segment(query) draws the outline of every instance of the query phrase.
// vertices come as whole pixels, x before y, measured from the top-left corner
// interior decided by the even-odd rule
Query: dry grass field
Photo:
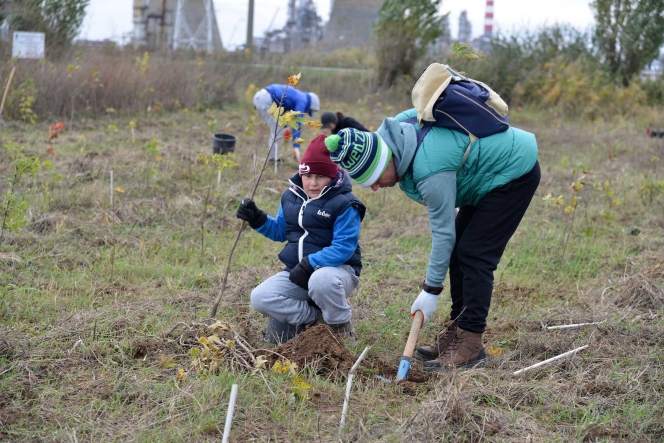
[[[409,309],[425,271],[431,242],[426,211],[395,188],[373,192],[355,187],[368,209],[361,233],[364,267],[360,284],[350,301],[360,342],[346,349],[355,359],[366,346],[372,346],[354,381],[345,431],[338,433],[348,368],[331,369],[324,357],[280,370],[255,358],[267,345],[262,338],[267,320],[250,308],[249,293],[255,285],[281,268],[276,256],[282,246],[250,231],[243,232],[232,260],[226,289],[215,320],[207,317],[221,287],[228,255],[240,225],[234,214],[241,198],[250,195],[266,150],[267,128],[246,99],[244,90],[237,90],[237,102],[220,107],[101,113],[69,120],[57,139],[47,141],[50,122],[22,123],[11,121],[0,127],[0,175],[6,180],[13,173],[8,146],[12,142],[55,167],[23,180],[15,190],[26,203],[27,226],[5,234],[0,249],[0,441],[132,441],[143,442],[220,441],[232,383],[240,385],[230,441],[292,442],[369,441],[538,442],[587,441],[663,441],[664,411],[664,210],[664,139],[645,138],[644,116],[593,122],[579,121],[552,112],[512,111],[511,124],[537,134],[543,175],[539,190],[499,266],[485,344],[492,357],[486,369],[442,373],[405,387],[378,381],[381,364],[397,367],[410,325]],[[341,110],[376,129],[384,117],[402,110],[404,104],[375,94],[339,99],[331,89],[322,96],[324,109]],[[277,169],[267,168],[254,200],[273,216],[297,164],[289,157]],[[218,173],[204,158],[211,155],[211,129],[238,135],[233,166]],[[449,293],[420,335],[420,343],[431,342],[449,311]],[[514,377],[512,372],[584,345],[585,350]],[[547,329],[551,326],[595,322],[599,324],[567,329]],[[308,127],[303,136],[309,141],[317,132]],[[308,89],[306,73],[300,87]]]

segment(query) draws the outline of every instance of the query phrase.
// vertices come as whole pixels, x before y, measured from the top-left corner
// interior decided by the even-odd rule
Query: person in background
[[[268,147],[270,149],[269,160],[277,160],[279,156],[278,147],[279,144],[274,142],[275,132],[278,138],[285,136],[282,133],[283,127],[277,128],[278,122],[273,116],[267,113],[273,103],[280,104],[287,111],[297,111],[312,116],[316,112],[320,110],[320,101],[318,95],[312,92],[303,92],[293,87],[282,84],[272,84],[256,92],[253,99],[254,108],[256,109],[269,125],[270,135]],[[296,160],[299,161],[300,157],[300,144],[295,142],[300,136],[301,130],[301,126],[298,122],[298,128],[292,132],[293,147]]]
[[[352,194],[352,184],[348,175],[330,160],[330,155],[324,143],[326,136],[322,133],[308,145],[299,166],[299,172],[290,179],[290,188],[285,191],[276,217],[267,216],[251,199],[243,199],[237,211],[237,217],[248,222],[250,227],[271,240],[287,243],[278,256],[285,266],[284,270],[264,281],[252,291],[250,299],[254,309],[270,317],[266,339],[274,343],[287,340],[307,327],[320,323],[328,324],[333,333],[343,339],[355,340],[356,334],[351,321],[351,308],[346,301],[359,282],[362,265],[359,243],[360,226],[366,209],[363,203]]]
[[[405,122],[418,114],[412,109],[385,120],[376,132],[364,132],[348,129],[327,138],[325,142],[331,153],[331,159],[346,171],[357,184],[377,190],[397,184],[408,197],[426,205],[432,236],[432,244],[426,276],[420,293],[411,306],[411,314],[422,311],[425,324],[435,311],[448,268],[450,273],[451,319],[434,345],[420,347],[416,354],[424,360],[423,371],[432,372],[455,368],[481,367],[488,361],[482,342],[492,297],[494,273],[508,242],[518,227],[540,182],[537,141],[534,134],[512,127],[503,132],[477,140],[471,145],[468,135],[441,127],[432,127],[418,145],[419,125]],[[460,208],[455,219],[455,207]]]
[[[350,128],[362,131],[369,132],[369,130],[356,120],[351,117],[346,117],[340,112],[333,113],[335,112],[326,111],[321,114],[321,121],[322,125],[321,129],[329,129],[333,135],[346,128]]]

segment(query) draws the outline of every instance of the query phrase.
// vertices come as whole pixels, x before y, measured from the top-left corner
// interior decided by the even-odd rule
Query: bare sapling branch
[[[299,74],[294,81],[290,79],[296,76],[289,76],[286,87],[283,92],[278,105],[274,102],[269,112],[276,123],[272,136],[272,141],[270,147],[267,151],[259,174],[255,181],[253,189],[250,198],[253,200],[269,160],[270,154],[278,142],[282,139],[278,137],[282,124],[281,118],[284,113],[283,104],[285,96],[289,86],[296,86],[299,79]],[[220,291],[210,311],[210,317],[215,318],[219,304],[223,298],[227,284],[231,261],[242,233],[246,225],[246,221],[242,221],[230,251],[228,257]]]

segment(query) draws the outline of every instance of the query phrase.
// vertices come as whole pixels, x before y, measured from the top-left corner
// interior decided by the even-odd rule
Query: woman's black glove
[[[258,208],[253,200],[247,198],[243,198],[239,206],[237,213],[237,217],[248,222],[251,228],[257,229],[264,225],[267,220],[267,214],[263,211]]]
[[[308,258],[306,257],[299,263],[290,271],[289,280],[295,284],[308,291],[308,282],[314,270],[310,264]]]

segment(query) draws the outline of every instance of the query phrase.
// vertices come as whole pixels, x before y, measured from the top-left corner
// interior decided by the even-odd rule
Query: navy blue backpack
[[[464,155],[462,165],[466,160],[472,145],[477,139],[487,137],[505,131],[509,128],[508,114],[508,106],[493,90],[483,83],[463,76],[453,70],[448,65],[433,63],[422,74],[413,89],[412,96],[413,104],[418,113],[417,118],[406,119],[408,123],[419,123],[421,128],[418,134],[417,144],[418,148],[431,127],[442,127],[466,134],[470,137],[470,143]]]

